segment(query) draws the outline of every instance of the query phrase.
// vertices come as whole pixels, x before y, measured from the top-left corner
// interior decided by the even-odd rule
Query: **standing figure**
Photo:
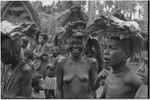
[[[112,73],[110,73],[107,77],[105,81],[104,88],[104,90],[101,96],[101,98],[114,99],[129,99],[134,98],[135,95],[137,91],[141,85],[141,81],[137,74],[128,66],[128,62],[127,61],[131,56],[132,54],[136,52],[136,50],[140,50],[141,49],[140,44],[143,38],[140,33],[140,29],[137,24],[136,22],[129,21],[125,21],[114,16],[109,15],[111,16],[107,17],[111,19],[107,20],[107,27],[105,30],[105,34],[104,34],[106,42],[104,48],[104,59],[105,67],[111,67],[112,69]]]
[[[41,63],[41,59],[38,59],[39,58],[40,58],[44,52],[43,51],[44,46],[45,46],[48,39],[48,36],[45,34],[40,34],[38,38],[38,45],[36,49],[34,51],[34,55],[37,59],[35,59],[35,63],[34,66],[36,70],[40,65]]]
[[[47,67],[45,72],[46,74],[45,78],[45,82],[43,86],[45,93],[46,100],[47,99],[51,99],[55,98],[56,83],[56,76],[55,71],[56,73],[54,61],[55,59],[56,58],[52,57],[53,56],[52,54],[50,60],[47,66],[45,67]]]
[[[31,94],[31,90],[32,74],[32,68],[26,64],[26,63],[21,60],[21,44],[20,39],[13,39],[9,36],[5,34],[2,33],[1,36],[1,51],[2,63],[5,65],[11,65],[7,67],[3,77],[4,80],[3,80],[1,96],[3,98],[30,98]]]
[[[131,53],[131,49],[132,47],[130,39],[123,39],[121,40],[117,37],[111,37],[108,41],[106,45],[105,46],[104,53],[104,57],[105,67],[108,66],[110,66],[113,70],[113,72],[108,75],[105,81],[103,95],[102,94],[101,98],[119,99],[123,98],[125,99],[130,98],[134,98],[134,96],[136,92],[140,86],[141,84],[141,80],[139,78],[126,64],[127,59],[130,57]]]
[[[87,58],[83,56],[82,55],[83,50],[85,47],[85,43],[86,41],[84,40],[85,36],[86,36],[84,31],[80,28],[84,26],[83,22],[74,22],[76,23],[68,24],[68,26],[66,28],[66,34],[68,34],[69,38],[69,45],[70,53],[71,53],[70,57],[61,59],[62,60],[58,60],[56,67],[56,71],[57,89],[57,94],[58,98],[65,99],[90,99],[94,98],[93,93],[95,93],[96,88],[97,89],[94,84],[95,84],[97,77],[97,69],[98,65],[96,60],[93,58]]]

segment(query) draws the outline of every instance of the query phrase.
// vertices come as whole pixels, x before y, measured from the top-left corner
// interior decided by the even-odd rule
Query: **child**
[[[55,70],[54,59],[56,59],[52,57],[52,54],[51,57],[49,64],[46,66],[48,68],[45,70],[46,76],[44,77],[45,79],[45,84],[44,82],[43,86],[45,92],[45,95],[46,99],[50,99],[55,98],[56,83],[56,79]]]

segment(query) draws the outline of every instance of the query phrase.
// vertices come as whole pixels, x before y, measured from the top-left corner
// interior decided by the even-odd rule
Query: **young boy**
[[[125,99],[130,98],[134,98],[134,96],[136,92],[140,86],[141,84],[141,80],[139,78],[126,64],[127,59],[129,58],[131,54],[131,50],[132,46],[130,39],[121,39],[118,37],[110,37],[108,40],[106,46],[105,44],[104,57],[105,66],[111,66],[111,67],[113,70],[114,71],[110,74],[108,76],[105,81],[104,90],[102,95],[101,98],[109,98],[113,99],[116,98],[118,99],[123,98]]]

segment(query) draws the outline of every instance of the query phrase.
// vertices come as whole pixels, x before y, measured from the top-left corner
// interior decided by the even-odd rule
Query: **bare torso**
[[[23,66],[20,70],[16,71],[10,70],[10,67],[5,74],[4,84],[2,85],[4,85],[2,91],[2,93],[7,95],[9,99],[10,98],[18,98],[16,97],[25,98],[29,98],[31,94],[31,85],[30,87],[31,83],[32,75],[31,68],[29,66],[25,65],[23,65]]]
[[[93,98],[91,88],[90,86],[91,82],[91,75],[90,75],[91,69],[91,67],[92,69],[90,60],[87,60],[87,58],[81,58],[83,59],[78,62],[74,62],[70,59],[66,60],[66,61],[63,66],[63,80],[62,78],[63,82],[63,98],[74,98],[72,99],[76,98],[83,99]]]
[[[106,93],[105,97],[108,98],[133,98],[136,92],[140,85],[140,81],[133,73],[130,69],[127,69],[127,70],[121,73],[115,74],[113,74],[109,75],[106,79],[106,83],[105,85],[106,89]]]

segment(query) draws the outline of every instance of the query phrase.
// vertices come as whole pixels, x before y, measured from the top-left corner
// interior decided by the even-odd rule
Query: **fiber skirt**
[[[42,87],[44,88],[42,89],[49,89],[47,90],[52,89],[56,89],[56,77],[51,78],[47,76],[45,79],[45,82]]]

